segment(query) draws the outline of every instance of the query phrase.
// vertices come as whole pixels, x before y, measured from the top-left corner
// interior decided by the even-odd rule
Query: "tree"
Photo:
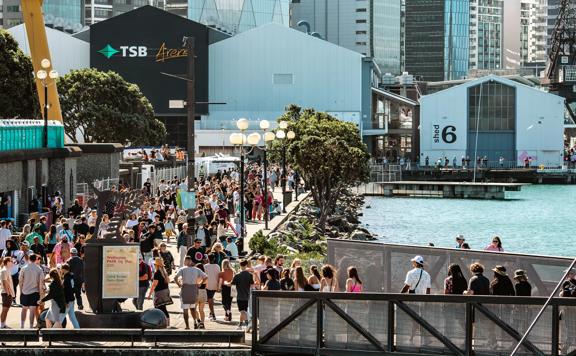
[[[137,85],[126,82],[121,76],[114,72],[102,72],[95,69],[82,69],[72,71],[58,80],[58,87],[65,130],[66,135],[74,142],[78,142],[77,135],[81,136],[85,142],[117,142],[127,145],[157,145],[162,144],[166,136],[166,130],[164,124],[155,118],[152,106],[148,100],[142,93]]]
[[[369,156],[366,146],[362,141],[358,128],[352,123],[339,120],[325,113],[307,109],[303,111],[298,106],[289,106],[285,114],[279,118],[279,121],[289,121],[288,130],[294,131],[296,135],[295,139],[287,142],[287,160],[301,176],[309,187],[316,206],[320,209],[319,226],[323,231],[328,216],[333,213],[338,198],[343,190],[367,180],[369,176],[369,169],[368,164]],[[275,143],[276,147],[284,143]]]
[[[30,58],[19,49],[18,44],[14,39],[7,31],[0,29],[0,118],[5,119],[15,118],[20,119],[36,119],[39,115],[39,105],[36,87],[33,76],[33,67]]]

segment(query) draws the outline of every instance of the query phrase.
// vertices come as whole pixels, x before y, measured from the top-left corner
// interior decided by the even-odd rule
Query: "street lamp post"
[[[59,76],[57,71],[53,69],[49,71],[47,70],[51,67],[51,63],[49,59],[42,59],[41,64],[42,69],[41,69],[36,72],[36,76],[41,82],[44,88],[44,99],[43,114],[44,118],[43,139],[43,147],[48,148],[48,111],[49,107],[48,100],[48,86],[52,84]],[[52,83],[48,83],[48,78],[52,80]]]
[[[249,154],[259,142],[261,137],[259,133],[252,133],[247,136],[243,133],[249,128],[249,120],[242,118],[237,121],[237,128],[241,131],[238,133],[232,133],[229,138],[230,142],[233,146],[238,147],[240,151],[240,223],[241,227],[240,236],[243,242],[245,237],[245,226],[244,191],[244,163],[245,155]],[[246,149],[245,147],[246,142],[252,148]]]
[[[283,197],[282,212],[286,214],[285,205],[286,200],[285,198],[287,178],[286,165],[286,143],[285,139],[291,140],[295,138],[295,133],[292,131],[284,132],[288,127],[288,121],[281,121],[279,124],[279,129],[276,133],[276,138],[282,141],[282,170],[281,181]]]
[[[263,193],[264,205],[263,203],[264,209],[265,230],[268,230],[269,215],[268,192],[268,188],[267,161],[267,157],[268,143],[272,142],[275,138],[275,133],[267,131],[270,127],[270,123],[266,120],[260,120],[260,127],[264,132],[264,145],[262,149],[263,153],[263,166],[264,174],[263,172],[264,185]]]

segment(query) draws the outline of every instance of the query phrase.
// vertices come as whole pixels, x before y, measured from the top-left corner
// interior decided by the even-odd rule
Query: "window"
[[[362,30],[360,31],[356,31],[356,34],[359,35],[366,35],[367,33],[367,31]]]
[[[363,12],[367,12],[367,9],[365,8],[358,8],[357,7],[356,12],[360,13]]]
[[[292,85],[293,83],[293,75],[294,74],[291,73],[287,74],[274,74],[273,77],[273,84],[278,85]]]
[[[478,131],[515,131],[516,107],[515,97],[516,93],[515,88],[496,82],[485,82],[480,85],[475,86],[468,89],[469,103],[468,101],[469,119],[469,131],[476,131],[478,126]]]
[[[365,19],[360,19],[356,20],[357,25],[358,24],[363,23],[367,23],[367,20]]]

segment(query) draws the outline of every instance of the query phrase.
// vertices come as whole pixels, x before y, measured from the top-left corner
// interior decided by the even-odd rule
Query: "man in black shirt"
[[[71,256],[66,263],[70,266],[70,270],[74,283],[73,290],[76,301],[78,306],[78,310],[83,310],[83,303],[81,294],[82,288],[84,281],[84,264],[82,259],[78,256],[78,252],[77,248],[73,248],[70,250]]]
[[[68,214],[75,218],[78,218],[81,214],[83,210],[83,209],[80,205],[78,200],[77,198],[74,202],[74,203],[68,210]]]
[[[484,270],[484,266],[478,263],[473,263],[470,267],[470,271],[475,275],[470,278],[468,290],[464,294],[477,295],[490,295],[490,282],[483,274]]]
[[[201,263],[202,263],[204,259],[204,255],[206,250],[205,247],[201,246],[201,240],[199,239],[195,239],[194,241],[194,245],[188,249],[187,254],[187,256],[190,256],[194,264]]]
[[[237,328],[241,330],[244,323],[248,326],[248,318],[247,313],[251,287],[254,283],[254,279],[252,274],[247,270],[247,263],[246,259],[240,262],[241,272],[235,275],[230,283],[224,282],[227,285],[235,285],[237,292],[237,301],[238,309],[240,313],[240,322]]]
[[[33,244],[30,246],[30,250],[35,254],[41,256],[42,262],[47,265],[47,258],[44,245],[40,243],[38,235],[33,238]]]
[[[87,235],[89,231],[89,226],[87,223],[87,219],[83,216],[77,223],[73,225],[73,231],[75,238],[79,235]]]

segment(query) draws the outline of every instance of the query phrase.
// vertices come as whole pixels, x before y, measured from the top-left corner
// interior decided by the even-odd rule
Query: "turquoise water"
[[[521,192],[507,192],[507,201],[428,198],[395,198],[367,197],[364,211],[362,222],[371,232],[376,233],[383,242],[407,244],[426,245],[431,242],[440,247],[451,247],[455,245],[454,237],[458,234],[463,234],[472,249],[482,249],[490,242],[493,234],[501,237],[505,251],[524,253],[576,257],[576,240],[574,236],[576,221],[576,186],[546,185],[524,186]]]

